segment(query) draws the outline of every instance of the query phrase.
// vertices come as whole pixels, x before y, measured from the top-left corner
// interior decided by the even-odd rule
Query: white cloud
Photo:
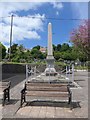
[[[14,15],[13,21],[13,25],[15,26],[19,26],[17,27],[23,28],[27,30],[41,30],[42,32],[43,28],[43,22],[45,18],[45,14],[42,15],[38,14],[34,14],[36,15],[32,15],[20,17],[16,15],[15,17]],[[10,24],[10,19],[12,18],[5,18],[3,19],[4,23],[11,25]]]
[[[45,0],[45,2],[33,2],[35,1],[31,2],[24,2],[23,4],[23,0],[20,2],[20,0],[19,1],[18,3],[18,0],[14,0],[17,2],[0,2],[0,17],[3,17],[1,16],[5,17],[13,13],[13,12],[20,11],[22,10],[27,11],[31,9],[35,10],[42,5],[46,3],[47,3],[48,0]],[[50,2],[50,4],[52,4],[54,8],[59,9],[63,7],[62,3],[61,2],[57,2],[56,0],[54,2]]]
[[[43,29],[44,20],[45,16],[46,15],[42,14],[44,15],[36,14],[34,15],[33,16],[33,17],[37,17],[35,18],[31,18],[32,16],[25,17],[20,17],[16,16],[14,19],[13,24],[13,42],[19,41],[20,40],[24,40],[25,38],[28,39],[40,39],[40,34],[39,36],[38,31],[42,31]],[[8,18],[9,17],[5,18],[4,17],[3,22],[4,23],[0,24],[0,33],[2,33],[2,36],[0,36],[0,41],[4,43],[4,44],[9,43],[10,35],[10,17]],[[38,17],[42,18],[41,19],[37,19],[37,18]]]
[[[53,2],[50,4],[52,4],[54,8],[59,9],[63,8],[63,4],[60,2]]]
[[[88,3],[84,2],[80,3],[78,2],[76,3],[71,3],[72,11],[74,12],[73,17],[73,18],[77,17],[75,18],[84,19],[88,19]],[[75,13],[76,11],[76,15]]]
[[[13,42],[21,40],[24,40],[25,38],[30,39],[40,39],[39,31],[43,31],[44,26],[45,14],[39,15],[41,14],[36,14],[27,16],[19,17],[17,14],[16,16],[16,12],[27,11],[32,10],[30,9],[36,10],[42,5],[47,3],[45,2],[48,2],[48,0],[44,0],[44,2],[24,2],[24,0],[21,0],[21,3],[20,0],[15,0],[15,2],[4,2],[5,0],[2,2],[0,2],[0,17],[6,17],[1,19],[0,20],[0,33],[2,33],[2,36],[0,36],[0,41],[4,43],[4,44],[8,44],[9,43],[10,35],[10,26],[11,18],[7,16],[11,16],[12,13],[15,14],[15,16],[13,22]],[[61,9],[63,6],[61,2],[57,3],[56,0],[53,2],[48,3],[50,4],[51,4],[53,8],[57,9]],[[38,18],[39,16],[39,20]]]
[[[59,12],[57,10],[56,13],[57,17],[59,14]]]
[[[9,15],[13,12],[20,11],[22,10],[27,11],[31,9],[36,9],[43,4],[39,2],[35,3],[28,2],[30,3],[26,2],[27,3],[19,2],[10,2],[4,3],[6,2],[0,2],[0,14],[1,18],[3,16],[4,17],[5,15],[5,17]]]

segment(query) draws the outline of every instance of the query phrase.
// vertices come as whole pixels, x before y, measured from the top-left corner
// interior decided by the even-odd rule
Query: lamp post
[[[11,51],[12,39],[12,32],[13,20],[13,14],[11,17],[11,24],[10,37],[10,43],[9,56],[9,61],[11,61],[11,57],[10,59],[11,55]]]

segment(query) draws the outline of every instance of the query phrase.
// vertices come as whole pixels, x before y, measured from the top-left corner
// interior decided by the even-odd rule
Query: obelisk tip
[[[49,24],[50,25],[51,25],[50,21]]]

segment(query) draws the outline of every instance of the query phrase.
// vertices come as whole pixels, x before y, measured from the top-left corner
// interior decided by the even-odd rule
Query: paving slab
[[[47,106],[42,106],[40,110],[39,115],[38,117],[41,118],[46,118],[46,114]]]

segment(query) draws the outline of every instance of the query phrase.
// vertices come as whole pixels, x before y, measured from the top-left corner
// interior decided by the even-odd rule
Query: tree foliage
[[[36,59],[44,59],[44,57],[43,53],[36,48],[33,48],[31,51],[32,56]]]
[[[40,46],[38,45],[32,48],[35,49],[40,50]]]
[[[62,43],[61,50],[61,51],[65,51],[69,50],[69,44],[65,43],[63,45]]]
[[[70,40],[74,45],[75,46],[78,48],[78,52],[82,53],[82,52],[88,55],[90,55],[90,47],[89,43],[90,39],[89,37],[90,27],[90,21],[86,21],[88,20],[84,21],[81,25],[80,24],[78,28],[73,30],[71,34],[71,40]]]
[[[61,44],[58,44],[57,47],[57,51],[60,51],[61,49]]]
[[[18,44],[13,44],[11,47],[11,53],[14,54],[15,54],[17,50]]]
[[[0,50],[2,58],[3,60],[5,58],[6,54],[6,49],[4,45],[0,42]]]
[[[40,50],[40,46],[38,45],[32,48],[32,50],[26,50],[23,45],[13,44],[11,47],[11,57],[10,57],[13,63],[14,62],[28,62],[28,63],[37,61],[41,61],[45,59],[46,59],[46,57],[47,53],[42,53]],[[56,61],[62,61],[66,60],[70,61],[74,61],[78,59],[81,61],[86,61],[87,59],[86,60],[86,55],[84,54],[82,54],[78,52],[78,48],[77,48],[74,46],[69,46],[69,44],[65,43],[61,44],[63,45],[60,44],[54,45],[53,46],[54,57]],[[4,58],[6,54],[4,50],[3,57]],[[5,47],[2,48],[5,50]],[[8,55],[6,58],[8,59]]]

